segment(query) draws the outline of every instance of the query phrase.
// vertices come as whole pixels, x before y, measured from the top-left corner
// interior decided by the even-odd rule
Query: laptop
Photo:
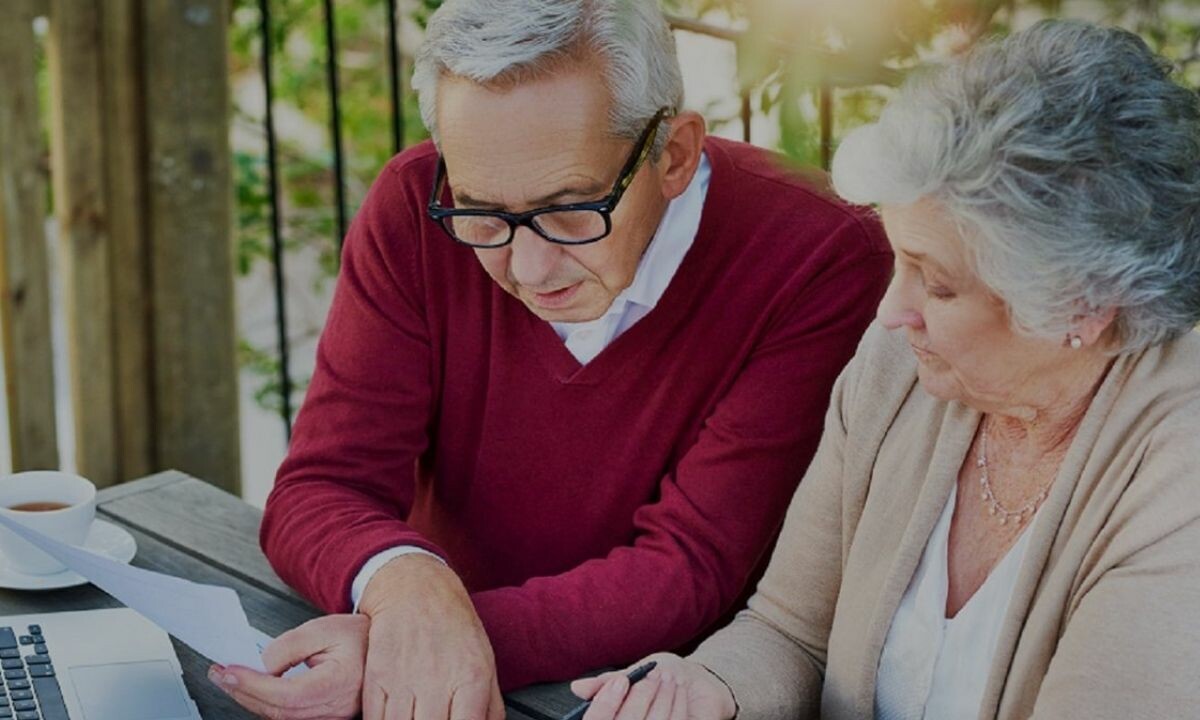
[[[3,688],[0,692],[0,720],[200,720],[200,716],[183,683],[181,666],[167,634],[137,613],[127,608],[0,616],[0,664],[3,676]]]

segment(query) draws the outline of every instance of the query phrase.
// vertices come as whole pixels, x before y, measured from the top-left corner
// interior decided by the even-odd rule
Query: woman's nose
[[[884,327],[891,330],[907,327],[921,330],[924,326],[923,316],[919,307],[912,299],[910,291],[900,276],[896,274],[892,280],[877,310],[877,318]]]

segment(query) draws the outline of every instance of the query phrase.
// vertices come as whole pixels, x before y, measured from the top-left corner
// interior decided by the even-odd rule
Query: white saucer
[[[82,548],[99,555],[124,563],[129,563],[136,554],[136,543],[132,535],[124,529],[104,520],[95,519]],[[0,557],[0,588],[23,590],[47,590],[65,588],[85,584],[89,581],[69,569],[47,575],[29,575],[11,568]]]

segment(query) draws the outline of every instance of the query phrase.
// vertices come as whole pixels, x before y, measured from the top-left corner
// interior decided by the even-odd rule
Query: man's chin
[[[597,309],[593,308],[577,308],[549,310],[538,306],[526,300],[523,302],[529,310],[540,319],[549,322],[581,323],[597,319],[604,314],[606,308]]]

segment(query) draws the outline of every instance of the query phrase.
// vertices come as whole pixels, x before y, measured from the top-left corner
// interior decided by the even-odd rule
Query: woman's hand
[[[606,673],[597,677],[578,680],[571,684],[572,691],[582,698],[593,701],[583,720],[731,720],[736,712],[736,704],[730,689],[705,667],[675,655],[663,653],[647,657],[636,665],[655,660],[657,666],[646,678],[631,687],[624,671]]]

